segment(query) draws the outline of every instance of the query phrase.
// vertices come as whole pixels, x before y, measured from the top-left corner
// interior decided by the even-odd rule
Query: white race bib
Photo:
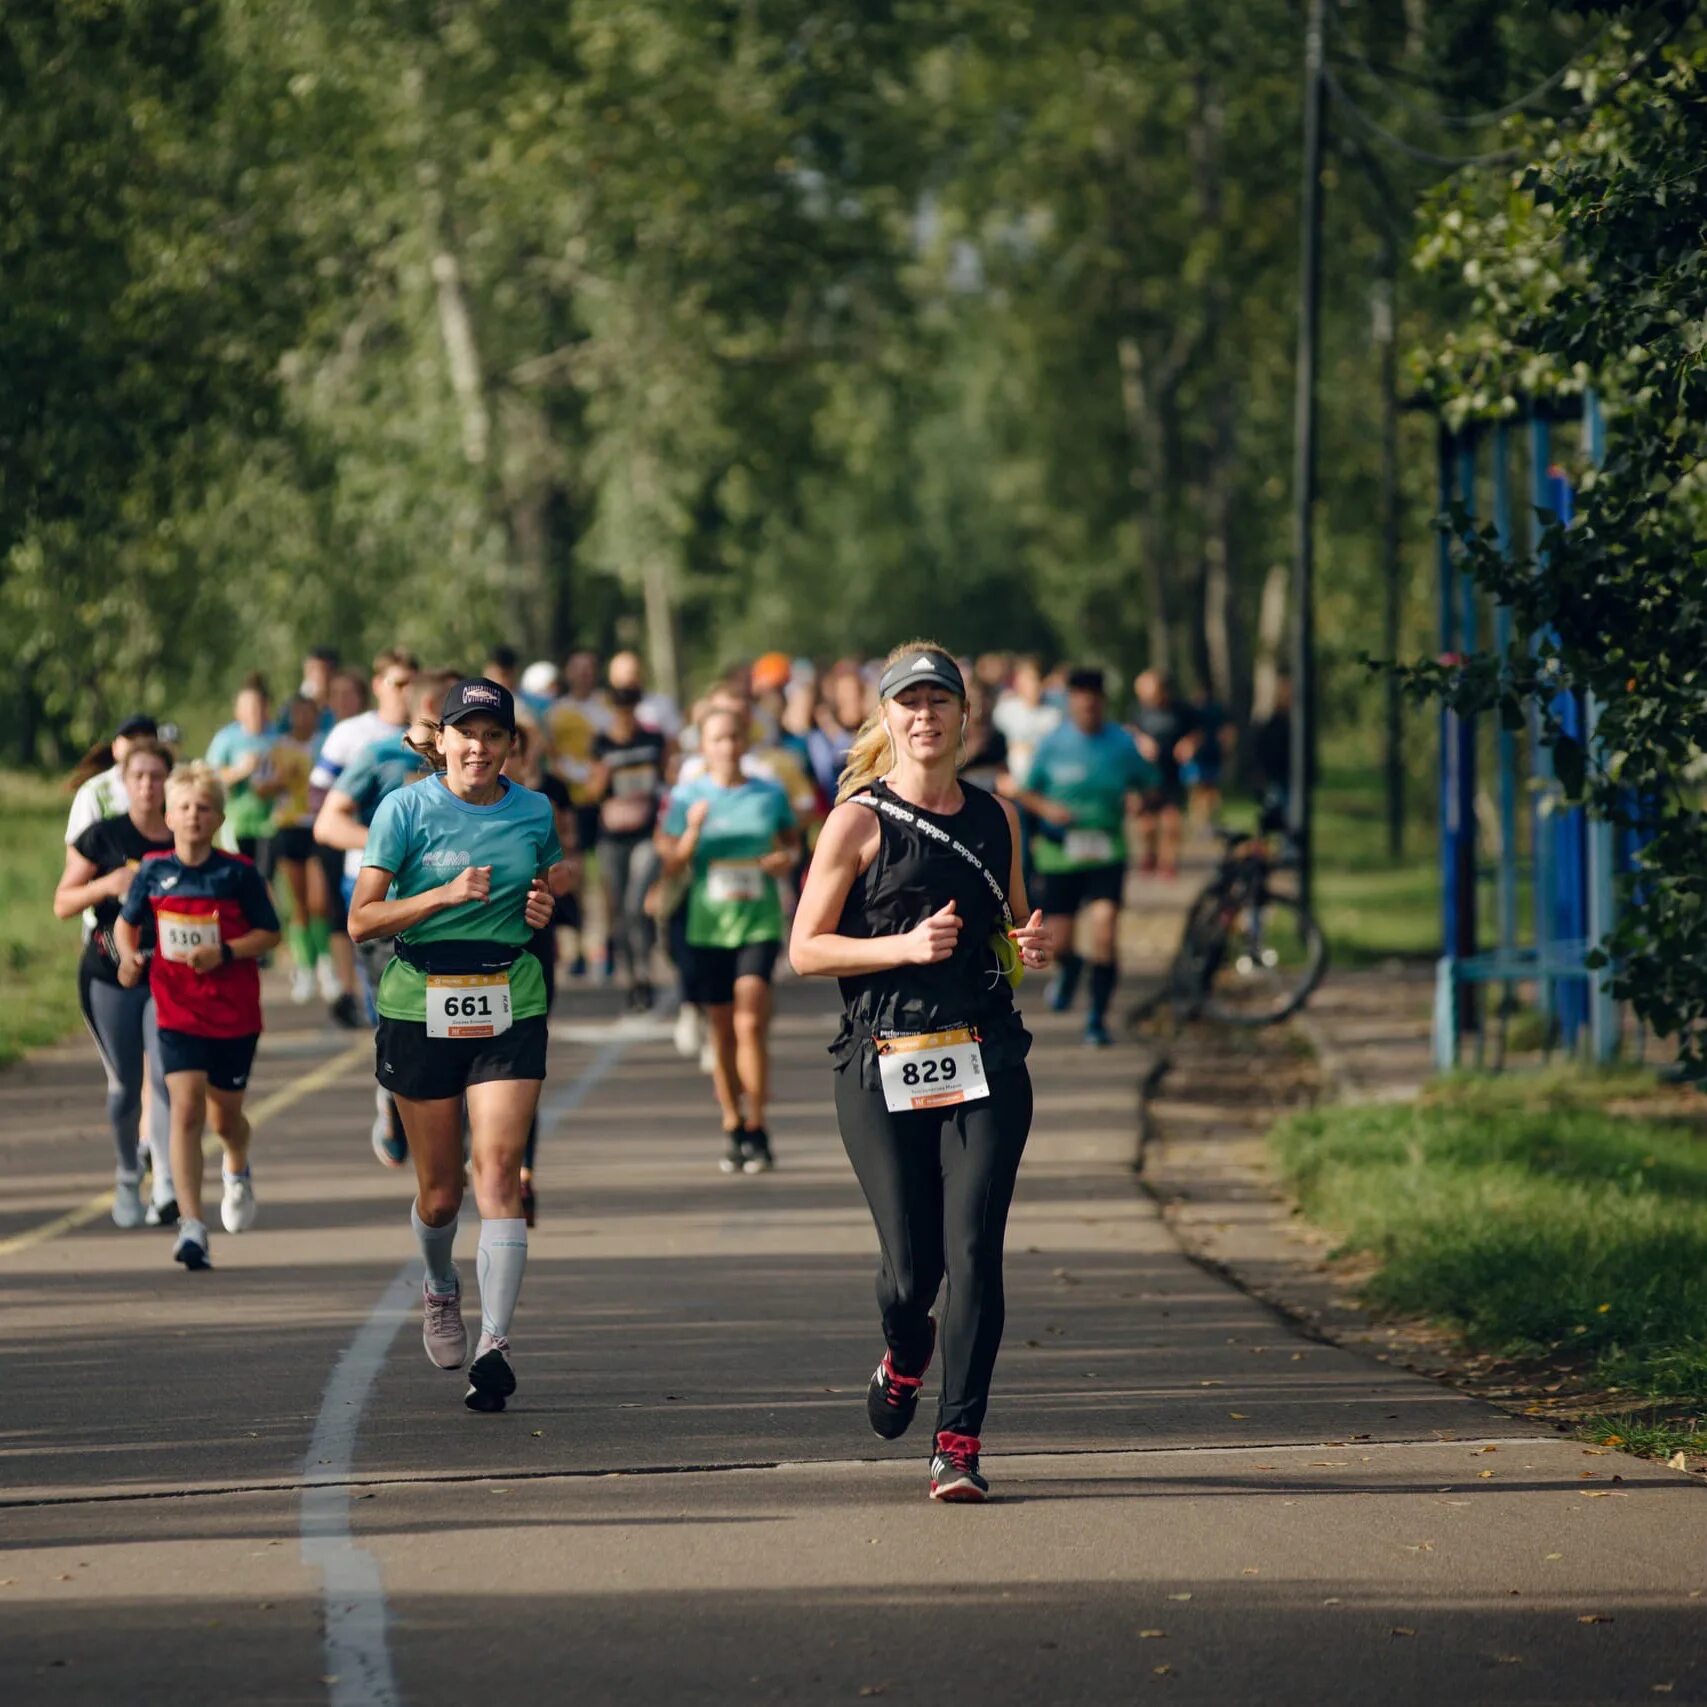
[[[945,1106],[988,1097],[989,1093],[979,1041],[969,1028],[876,1039],[881,1082],[888,1111],[901,1112]]]
[[[715,904],[759,901],[765,897],[767,880],[765,872],[756,862],[731,862],[714,862],[708,869],[705,882],[707,899]]]
[[[158,951],[167,961],[188,964],[194,950],[207,945],[218,951],[221,946],[220,924],[217,914],[182,914],[162,910],[157,913]]]
[[[1067,831],[1064,840],[1064,852],[1069,863],[1076,865],[1107,865],[1115,862],[1117,857],[1112,836],[1107,831],[1094,829],[1076,829]]]
[[[511,989],[508,971],[486,974],[426,976],[426,1016],[427,1036],[435,1038],[491,1038],[506,1032],[512,1025]]]

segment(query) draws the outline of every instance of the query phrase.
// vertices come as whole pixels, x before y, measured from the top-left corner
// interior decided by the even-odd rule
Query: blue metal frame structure
[[[1478,740],[1475,720],[1443,709],[1439,721],[1443,953],[1437,968],[1434,1059],[1443,1071],[1457,1065],[1463,1033],[1480,1030],[1474,993],[1477,985],[1503,984],[1508,1002],[1515,983],[1533,983],[1549,1030],[1568,1051],[1576,1048],[1586,1028],[1595,1060],[1612,1060],[1619,1042],[1619,1010],[1599,974],[1585,966],[1586,954],[1614,925],[1616,837],[1611,826],[1590,822],[1581,808],[1562,808],[1550,751],[1540,742],[1540,716],[1532,712],[1527,743],[1530,766],[1530,943],[1520,941],[1521,886],[1526,872],[1518,850],[1519,749],[1515,733],[1500,727],[1493,741],[1498,837],[1493,876],[1497,946],[1483,951],[1477,932],[1478,850],[1476,803]],[[1497,542],[1508,554],[1516,547],[1511,489],[1512,425],[1501,422],[1491,430],[1473,425],[1455,434],[1440,425],[1437,446],[1440,509],[1444,513],[1457,503],[1471,519],[1476,515],[1480,452],[1491,441],[1491,520]],[[1528,539],[1540,573],[1545,574],[1540,510],[1569,522],[1576,494],[1553,460],[1552,424],[1568,412],[1533,410],[1526,417],[1532,522]],[[1437,553],[1439,651],[1443,660],[1473,652],[1478,640],[1477,593],[1448,532],[1441,532]],[[1561,695],[1551,709],[1569,732],[1592,744],[1597,711],[1574,695]],[[1604,452],[1604,423],[1597,400],[1590,394],[1583,406],[1585,448],[1597,464]],[[1500,605],[1493,610],[1494,642],[1502,651],[1512,639],[1512,612]]]

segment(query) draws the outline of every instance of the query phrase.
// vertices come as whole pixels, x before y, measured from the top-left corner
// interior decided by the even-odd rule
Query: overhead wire
[[[1348,112],[1371,137],[1420,162],[1456,170],[1469,166],[1508,164],[1527,156],[1527,149],[1513,148],[1460,155],[1447,154],[1415,145],[1379,121],[1354,100],[1326,62],[1321,66],[1324,83],[1338,105]],[[1593,99],[1580,105],[1569,117],[1578,122],[1602,106],[1642,72],[1655,55],[1674,38],[1697,9],[1695,0],[1690,0],[1670,20]]]
[[[1592,41],[1579,49],[1543,81],[1501,107],[1477,113],[1460,113],[1429,111],[1412,101],[1394,87],[1391,79],[1376,66],[1353,36],[1338,0],[1330,0],[1328,15],[1339,40],[1364,72],[1379,85],[1390,98],[1416,115],[1448,128],[1471,129],[1483,128],[1524,111],[1559,87],[1578,60],[1598,46],[1610,32],[1610,28],[1601,30]]]

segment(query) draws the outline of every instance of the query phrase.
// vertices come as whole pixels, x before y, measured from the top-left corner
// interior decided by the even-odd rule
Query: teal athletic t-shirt
[[[477,806],[458,799],[441,776],[435,775],[396,790],[379,803],[371,825],[362,863],[393,873],[389,899],[410,898],[450,882],[468,865],[491,866],[490,898],[445,909],[402,934],[411,946],[452,941],[487,941],[523,947],[534,935],[523,915],[531,879],[563,858],[550,801],[543,795],[506,781],[504,794],[491,805]],[[376,997],[379,1014],[389,1019],[425,1022],[425,974],[395,958],[385,967]],[[512,1015],[516,1020],[542,1015],[548,1010],[543,973],[537,958],[524,951],[510,969]]]
[[[228,769],[253,754],[259,755],[261,763],[249,779],[230,785],[227,789],[227,823],[232,835],[247,838],[264,836],[272,823],[273,801],[256,793],[252,783],[267,776],[266,757],[279,737],[271,731],[252,735],[234,721],[220,728],[210,740],[205,761],[217,770]]]
[[[1141,756],[1129,733],[1111,722],[1089,735],[1065,721],[1045,736],[1038,746],[1024,787],[1072,810],[1074,822],[1064,830],[1033,838],[1033,855],[1039,873],[1056,874],[1125,863],[1127,854],[1124,830],[1126,796],[1154,784],[1155,772]]]
[[[688,903],[687,942],[693,947],[734,948],[781,939],[782,913],[776,880],[759,870],[756,862],[775,848],[778,833],[795,828],[796,817],[784,788],[771,780],[753,777],[727,788],[703,774],[678,787],[671,796],[664,824],[665,834],[678,837],[686,832],[688,807],[701,798],[709,803],[709,812],[701,828],[693,860],[693,881]]]

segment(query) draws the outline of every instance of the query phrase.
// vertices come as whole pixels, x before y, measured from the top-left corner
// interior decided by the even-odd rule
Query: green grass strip
[[[1449,1082],[1416,1106],[1330,1107],[1291,1116],[1277,1128],[1271,1140],[1282,1171],[1308,1218],[1337,1235],[1341,1251],[1371,1256],[1379,1266],[1361,1290],[1372,1307],[1451,1324],[1474,1349],[1527,1358],[1563,1353],[1599,1385],[1617,1387],[1632,1400],[1698,1400],[1707,1394],[1707,1142],[1693,1123],[1611,1111],[1605,1104],[1630,1095],[1640,1082],[1625,1076],[1527,1079]]]

